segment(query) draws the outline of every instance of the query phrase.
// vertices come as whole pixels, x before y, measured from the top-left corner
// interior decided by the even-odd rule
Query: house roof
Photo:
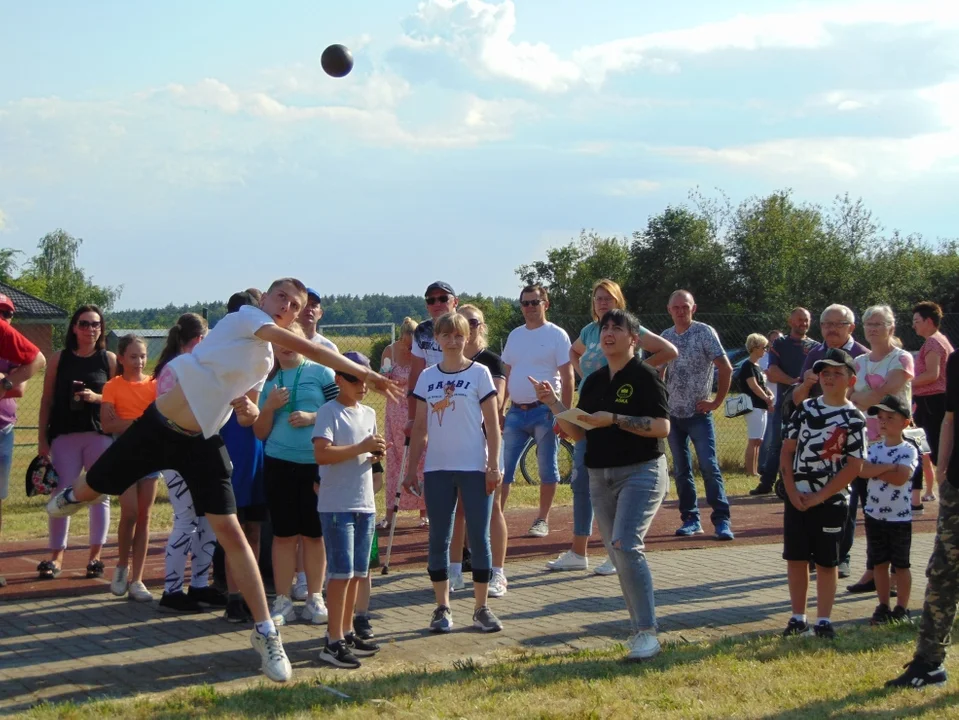
[[[144,338],[166,338],[169,331],[165,329],[113,329],[109,331],[108,336],[112,336],[121,337],[128,334],[134,334]]]
[[[0,282],[0,292],[8,296],[16,308],[16,317],[21,320],[30,319],[60,319],[69,318],[70,313],[61,308],[15,288],[5,283]]]

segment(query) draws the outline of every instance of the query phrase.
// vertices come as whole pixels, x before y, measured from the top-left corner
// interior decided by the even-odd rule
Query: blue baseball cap
[[[319,293],[314,288],[306,288],[309,300],[315,298],[316,302],[321,302],[321,297]]]

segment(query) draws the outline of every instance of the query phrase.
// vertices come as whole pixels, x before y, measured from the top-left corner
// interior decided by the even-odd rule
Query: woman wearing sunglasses
[[[116,373],[116,356],[105,349],[106,330],[101,311],[94,305],[84,305],[76,310],[69,325],[65,349],[54,354],[51,358],[45,376],[39,414],[38,447],[39,454],[50,458],[59,478],[58,492],[72,486],[84,470],[88,471],[113,440],[103,433],[100,420],[101,393],[105,384]],[[102,546],[106,539],[110,517],[109,496],[103,496],[102,500],[89,506],[89,557],[86,575],[89,579],[102,577],[105,568],[100,558]],[[40,579],[53,579],[61,573],[63,555],[67,545],[70,518],[52,518],[48,519],[51,559],[37,565]]]

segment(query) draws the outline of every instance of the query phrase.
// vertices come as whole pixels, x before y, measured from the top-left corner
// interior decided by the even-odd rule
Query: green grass
[[[416,718],[613,718],[652,717],[668,720],[708,718],[760,718],[781,720],[852,717],[885,718],[954,718],[959,715],[957,687],[953,680],[944,689],[886,691],[882,686],[911,656],[916,634],[912,626],[883,628],[844,627],[835,643],[809,638],[783,638],[773,634],[694,644],[668,644],[658,658],[638,665],[622,663],[623,648],[549,655],[517,649],[488,664],[468,657],[443,667],[383,667],[374,660],[356,674],[324,669],[315,680],[280,687],[263,681],[255,687],[227,694],[208,686],[188,688],[155,698],[44,706],[28,711],[24,716],[41,720],[52,718],[199,718],[253,717]]]

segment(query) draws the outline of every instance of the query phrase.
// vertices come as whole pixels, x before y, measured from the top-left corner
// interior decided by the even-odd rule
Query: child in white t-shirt
[[[902,434],[910,420],[910,410],[897,396],[887,395],[879,403],[868,410],[869,415],[877,419],[881,440],[870,445],[868,449],[868,460],[864,463],[861,476],[868,479],[864,510],[868,557],[874,568],[874,576],[879,603],[872,617],[871,624],[908,621],[911,584],[910,558],[912,527],[910,483],[919,462],[919,454],[915,446],[904,439]],[[890,566],[895,568],[898,594],[896,608],[890,612]]]
[[[366,383],[355,375],[337,372],[335,378],[339,391],[338,397],[319,408],[313,433],[314,457],[321,470],[321,480],[318,492],[317,505],[326,546],[328,583],[327,590],[328,620],[327,643],[319,655],[319,660],[335,667],[360,668],[358,657],[368,657],[379,651],[379,646],[356,636],[350,628],[359,588],[368,576],[371,549],[375,526],[373,466],[386,452],[385,438],[377,431],[375,410],[361,403],[367,392]],[[360,353],[350,352],[345,356],[369,368],[369,360]]]

